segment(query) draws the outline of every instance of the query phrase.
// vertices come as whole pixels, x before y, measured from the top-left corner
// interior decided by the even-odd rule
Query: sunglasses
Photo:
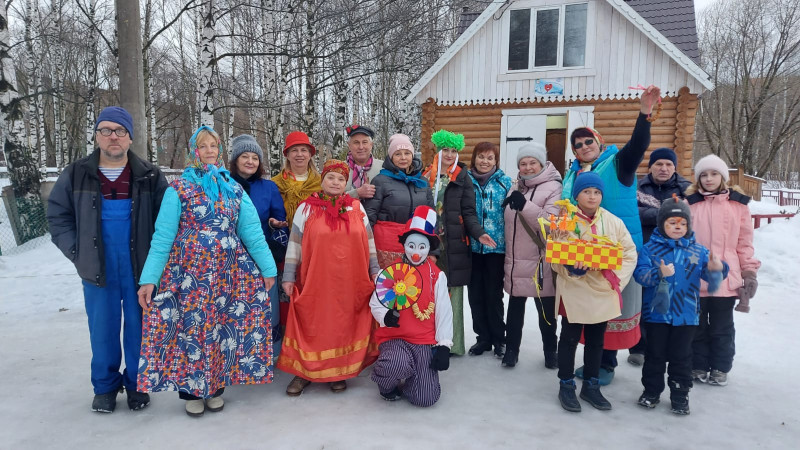
[[[595,142],[594,139],[590,138],[588,139],[587,139],[583,142],[578,142],[574,144],[574,148],[577,150],[582,148],[584,145],[588,146],[594,143]]]

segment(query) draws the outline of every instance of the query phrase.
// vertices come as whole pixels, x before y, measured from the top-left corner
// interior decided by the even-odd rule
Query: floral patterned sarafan
[[[400,310],[411,307],[417,300],[422,291],[422,280],[417,271],[413,266],[403,263],[397,263],[389,266],[382,271],[378,276],[376,280],[376,294],[383,305],[388,308]]]
[[[171,183],[181,200],[181,214],[178,232],[151,308],[143,317],[143,334],[137,387],[142,392],[165,391],[179,391],[203,398],[211,397],[219,388],[236,384],[261,384],[272,382],[273,357],[270,333],[271,311],[261,272],[244,247],[236,231],[242,188],[236,184],[237,200],[227,204],[219,199],[214,206],[198,185],[182,178]]]

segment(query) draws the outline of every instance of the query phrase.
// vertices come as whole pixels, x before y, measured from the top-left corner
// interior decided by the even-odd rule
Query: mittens
[[[747,293],[748,300],[755,296],[757,290],[758,284],[757,279],[757,275],[755,271],[746,270],[742,272],[742,276],[744,284],[744,288]]]
[[[747,287],[742,287],[738,289],[739,303],[735,306],[735,310],[741,312],[745,313],[749,313],[750,309],[749,303],[750,297],[747,292]]]
[[[449,366],[450,349],[448,347],[440,345],[432,347],[433,356],[430,364],[430,368],[437,371],[441,371],[448,370]]]
[[[386,315],[384,317],[384,323],[386,327],[399,327],[399,313],[396,309],[392,309],[387,311]]]
[[[501,205],[504,209],[508,204],[512,210],[521,211],[523,208],[526,202],[524,195],[521,192],[514,190],[502,203]]]
[[[670,299],[670,283],[665,279],[661,279],[651,303],[651,310],[663,315],[669,312],[671,300]]]
[[[570,274],[577,276],[581,276],[585,274],[588,270],[589,269],[580,269],[576,268],[572,265],[565,265],[564,267],[568,270]]]

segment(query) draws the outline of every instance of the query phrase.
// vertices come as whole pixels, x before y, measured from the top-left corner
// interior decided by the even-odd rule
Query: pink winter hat
[[[711,154],[700,159],[695,166],[695,177],[698,181],[701,173],[708,170],[715,170],[721,174],[725,182],[729,182],[729,170],[727,164],[719,157],[717,155]]]
[[[409,150],[413,153],[414,152],[414,148],[409,137],[403,134],[394,134],[389,138],[389,142],[388,153],[390,160],[395,152],[400,149]]]

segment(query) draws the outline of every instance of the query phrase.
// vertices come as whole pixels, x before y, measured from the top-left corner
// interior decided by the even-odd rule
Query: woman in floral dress
[[[142,392],[178,391],[181,399],[187,400],[186,411],[190,416],[202,416],[205,409],[218,412],[225,406],[221,396],[225,386],[235,384],[259,384],[271,382],[273,361],[270,330],[271,314],[267,291],[275,283],[276,267],[263,234],[257,212],[249,198],[221,165],[221,149],[218,136],[210,127],[202,126],[190,139],[189,165],[180,179],[173,181],[165,194],[158,216],[150,251],[140,280],[139,301],[144,310],[142,344],[137,388]],[[157,295],[153,296],[157,284]]]

